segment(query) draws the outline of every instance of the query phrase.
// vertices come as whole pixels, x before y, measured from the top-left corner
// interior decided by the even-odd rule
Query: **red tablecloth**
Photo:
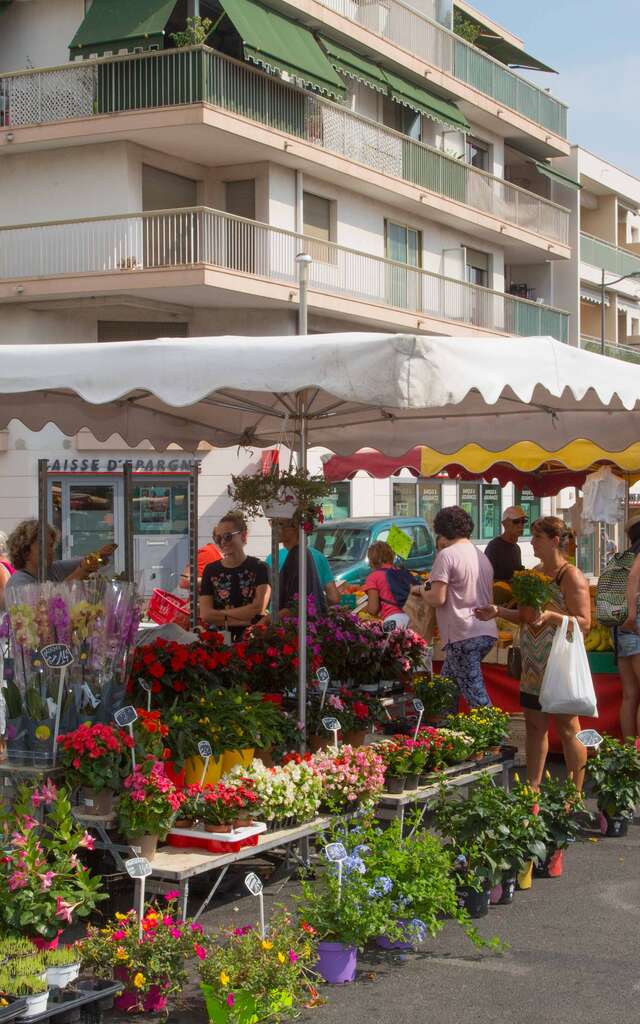
[[[592,674],[597,697],[599,714],[597,719],[581,718],[582,728],[593,728],[602,733],[607,733],[621,739],[619,716],[621,697],[621,684],[618,674]],[[504,666],[492,664],[483,664],[482,669],[486,687],[493,703],[504,710],[510,712],[520,711],[518,682],[509,676]],[[551,750],[561,752],[561,745],[552,722],[549,734]]]

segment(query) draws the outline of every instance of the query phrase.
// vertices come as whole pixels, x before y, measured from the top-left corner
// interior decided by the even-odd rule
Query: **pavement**
[[[517,893],[511,906],[490,908],[489,916],[475,923],[483,936],[497,935],[510,946],[502,955],[477,950],[450,921],[436,939],[428,940],[414,953],[402,954],[369,950],[360,955],[357,982],[343,987],[323,986],[320,993],[327,998],[326,1005],[304,1013],[302,1020],[323,1024],[420,1024],[532,1024],[550,1020],[570,1024],[639,1024],[640,974],[638,967],[640,924],[640,827],[632,825],[626,838],[604,839],[595,832],[585,835],[567,850],[564,875],[557,879],[535,879],[531,890]],[[232,920],[237,925],[256,921],[256,901],[246,897],[230,900],[201,918],[207,930]],[[206,1016],[197,988],[190,985],[184,1005],[170,1013],[170,1023],[204,1024]],[[266,886],[266,910],[292,896],[294,885]]]

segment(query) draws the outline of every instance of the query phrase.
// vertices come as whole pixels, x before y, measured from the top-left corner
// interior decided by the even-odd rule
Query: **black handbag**
[[[508,648],[507,655],[507,672],[508,676],[520,682],[522,671],[522,660],[520,647],[512,646]]]

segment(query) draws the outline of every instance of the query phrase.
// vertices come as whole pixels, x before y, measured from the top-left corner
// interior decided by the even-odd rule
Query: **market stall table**
[[[403,824],[406,807],[420,804],[424,805],[419,819],[414,828],[419,824],[427,810],[429,802],[440,795],[440,781],[434,782],[413,790],[406,790],[400,794],[382,793],[378,799],[378,817],[399,818]],[[453,766],[441,773],[442,781],[446,782],[447,788],[462,788],[477,782],[482,775],[500,776],[503,787],[508,791],[510,786],[510,770],[513,766],[513,760],[486,763],[478,762],[467,762]]]

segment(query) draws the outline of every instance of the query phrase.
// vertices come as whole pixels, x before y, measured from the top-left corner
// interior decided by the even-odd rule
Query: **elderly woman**
[[[4,610],[5,606],[5,590],[6,586],[14,572],[14,569],[8,557],[7,534],[0,530],[0,612]]]
[[[5,588],[5,599],[7,603],[13,592],[21,586],[37,582],[39,555],[38,530],[38,520],[32,519],[21,522],[8,537],[8,547],[9,555],[14,571]],[[55,582],[70,582],[84,579],[97,570],[100,564],[109,560],[117,546],[113,544],[104,545],[98,552],[79,558],[63,561],[53,559],[54,546],[57,539],[57,531],[49,524],[47,546],[47,580]]]

